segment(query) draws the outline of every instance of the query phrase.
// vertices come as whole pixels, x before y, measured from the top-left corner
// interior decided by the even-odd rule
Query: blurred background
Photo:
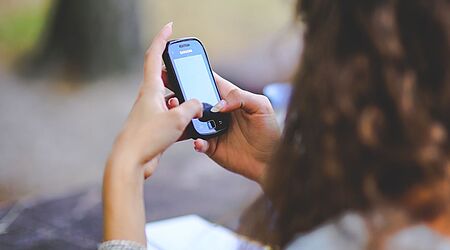
[[[166,23],[174,20],[174,37],[195,36],[201,39],[207,49],[213,69],[241,87],[256,92],[261,92],[266,85],[276,82],[289,82],[295,70],[301,47],[300,34],[301,26],[294,18],[294,0],[230,0],[226,1],[194,0],[187,1],[177,0],[0,0],[0,249],[93,249],[101,238],[101,182],[104,163],[113,141],[133,103],[142,75],[143,53],[154,35]],[[259,187],[254,183],[220,168],[205,156],[194,152],[191,140],[174,145],[166,152],[156,173],[146,184],[146,208],[149,221],[193,213],[231,228],[236,228],[241,211],[259,194]]]

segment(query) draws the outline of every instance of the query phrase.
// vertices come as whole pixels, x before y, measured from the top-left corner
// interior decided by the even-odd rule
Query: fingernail
[[[226,103],[226,101],[224,100],[220,100],[215,106],[211,108],[211,112],[215,113],[219,112],[225,107]]]
[[[168,26],[172,27],[173,25],[173,21],[169,22],[166,26]]]

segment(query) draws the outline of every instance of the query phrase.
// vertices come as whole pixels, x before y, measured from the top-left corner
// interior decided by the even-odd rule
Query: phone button
[[[213,129],[216,128],[216,124],[215,124],[214,120],[211,120],[207,122],[208,127],[209,129]]]

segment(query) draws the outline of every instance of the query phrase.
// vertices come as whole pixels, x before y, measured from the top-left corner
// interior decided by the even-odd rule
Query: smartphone
[[[192,99],[196,99],[203,103],[204,107],[211,107],[218,103],[221,99],[209,62],[204,46],[197,38],[184,38],[182,39],[172,40],[167,43],[163,56],[163,60],[166,66],[169,80],[172,90],[181,103]],[[223,133],[228,129],[230,117],[229,113],[217,113],[209,118],[197,119],[193,119],[188,127],[189,136],[194,139],[199,138],[205,139],[217,136]]]

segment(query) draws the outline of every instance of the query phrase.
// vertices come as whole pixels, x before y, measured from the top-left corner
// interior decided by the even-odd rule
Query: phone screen
[[[180,58],[174,60],[175,68],[176,68],[182,90],[186,99],[187,100],[194,99],[198,99],[200,102],[207,103],[213,106],[220,100],[215,88],[214,83],[211,78],[208,67],[202,55],[194,55],[191,56]]]

